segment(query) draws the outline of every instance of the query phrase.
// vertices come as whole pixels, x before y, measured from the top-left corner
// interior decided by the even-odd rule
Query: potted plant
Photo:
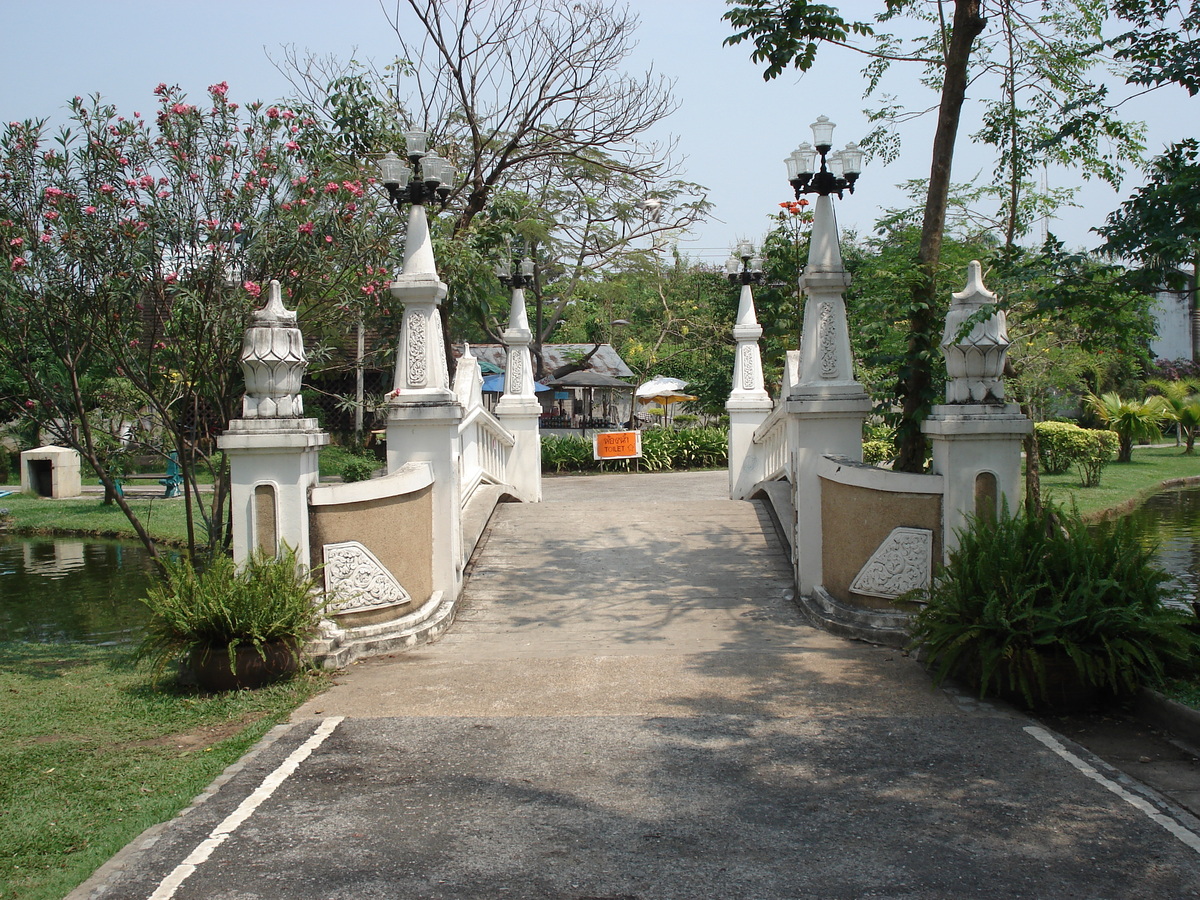
[[[298,670],[303,642],[315,633],[329,602],[311,572],[298,565],[294,551],[285,546],[277,558],[256,554],[240,568],[228,557],[217,558],[200,572],[189,561],[167,562],[164,582],[152,587],[143,601],[150,611],[146,637],[138,649],[138,657],[151,660],[156,680],[166,666],[180,661],[203,690],[216,691],[258,687],[290,676]]]
[[[914,646],[924,654],[939,684],[945,677],[957,677],[978,691],[981,697],[997,696],[1039,711],[1065,712],[1096,705],[1160,679],[1168,663],[1195,663],[1200,645],[1190,627],[1195,615],[1167,605],[1169,575],[1153,563],[1153,549],[1141,546],[1126,521],[1088,528],[1077,515],[1048,507],[1035,516],[1000,517],[994,522],[976,520],[960,535],[960,545],[926,591],[908,596],[926,604],[915,617],[911,633]]]

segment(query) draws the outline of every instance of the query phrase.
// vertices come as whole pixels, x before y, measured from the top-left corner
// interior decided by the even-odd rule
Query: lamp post
[[[840,385],[862,389],[854,380],[843,292],[850,282],[842,261],[839,238],[831,195],[843,198],[845,190],[853,193],[862,168],[863,153],[853,141],[840,151],[831,152],[834,123],[820,115],[812,125],[814,144],[803,143],[785,159],[788,177],[798,200],[806,194],[816,195],[808,261],[800,280],[801,286],[810,299],[805,308],[801,344],[799,384],[825,387]]]
[[[841,200],[844,190],[854,194],[856,180],[861,175],[864,153],[855,142],[851,142],[841,151],[832,152],[832,133],[836,125],[822,115],[811,125],[814,135],[814,144],[803,143],[785,160],[789,182],[793,186],[796,200],[800,200],[804,194],[815,194],[825,197],[835,192]],[[816,165],[818,155],[820,160],[819,170]]]
[[[380,180],[388,192],[391,201],[399,210],[406,203],[410,205],[402,271],[390,287],[391,294],[404,308],[392,402],[399,403],[453,400],[443,339],[443,331],[438,306],[447,293],[447,288],[437,274],[425,205],[438,200],[444,205],[453,188],[456,172],[451,164],[428,150],[429,134],[422,131],[409,131],[404,133],[408,164],[393,152],[386,153],[380,163]]]
[[[762,285],[765,281],[765,276],[762,257],[754,252],[754,248],[750,242],[744,241],[739,243],[737,250],[731,254],[725,265],[726,275],[732,285]]]
[[[854,143],[835,153],[831,152],[834,124],[822,115],[812,125],[814,144],[803,144],[784,161],[797,201],[806,194],[816,194],[808,260],[799,282],[806,296],[797,371],[789,369],[786,381],[790,459],[795,509],[807,511],[796,517],[794,544],[799,595],[811,598],[823,584],[823,538],[820,516],[806,512],[822,509],[822,492],[819,468],[827,455],[862,461],[862,425],[871,408],[871,400],[854,376],[846,310],[843,294],[851,281],[843,265],[832,197],[854,189],[861,171],[863,154]]]
[[[531,351],[532,337],[525,302],[525,289],[534,285],[535,263],[528,255],[518,260],[500,259],[494,267],[493,272],[502,285],[511,290],[510,309],[507,327],[501,336],[506,348],[505,390],[497,406],[498,414],[508,413],[535,414],[541,411],[536,399]]]
[[[438,200],[444,205],[453,189],[457,174],[455,167],[448,161],[427,150],[429,133],[415,130],[405,132],[408,166],[392,151],[386,153],[380,163],[380,179],[387,190],[391,200],[398,208],[404,203],[422,205]]]

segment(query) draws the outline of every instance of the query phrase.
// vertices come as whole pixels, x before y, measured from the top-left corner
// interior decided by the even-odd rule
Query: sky
[[[202,96],[208,85],[225,80],[235,101],[285,98],[291,86],[273,63],[286,44],[324,56],[371,59],[382,66],[398,53],[396,39],[377,0],[168,0],[0,0],[0,19],[5,25],[5,52],[0,55],[0,121],[63,116],[67,99],[99,93],[125,114],[154,108],[153,88],[160,82],[178,83],[191,95]],[[722,262],[739,239],[761,240],[781,202],[792,198],[782,159],[802,141],[811,141],[810,123],[822,113],[836,122],[835,147],[867,133],[860,58],[839,48],[822,48],[815,69],[803,75],[790,71],[772,82],[763,82],[760,67],[749,60],[750,46],[722,47],[730,28],[721,18],[725,0],[630,0],[642,23],[628,68],[639,73],[649,66],[674,80],[674,94],[680,105],[655,136],[676,136],[686,179],[707,186],[714,215],[679,245],[684,254],[710,262]],[[904,128],[901,157],[888,165],[869,161],[854,194],[837,203],[840,227],[867,235],[883,210],[911,205],[898,184],[927,176],[934,121],[929,116]],[[1173,89],[1133,100],[1122,109],[1129,118],[1147,122],[1147,152],[1156,153],[1172,141],[1195,135],[1200,101]],[[1142,181],[1141,173],[1131,172],[1119,193],[1102,184],[1085,184],[1076,209],[1066,210],[1045,226],[1072,247],[1094,247],[1099,240],[1090,232]],[[968,100],[953,172],[955,182],[991,180],[991,154],[968,139],[980,107]],[[897,67],[888,77],[888,89],[913,108],[933,106],[937,98],[919,85],[917,70]],[[845,14],[865,19],[880,5],[866,0],[839,3]],[[1072,172],[1049,172],[1052,187],[1081,183]],[[1029,240],[1040,241],[1041,228]]]

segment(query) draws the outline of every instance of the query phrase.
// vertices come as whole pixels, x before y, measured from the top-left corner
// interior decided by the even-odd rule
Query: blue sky
[[[389,61],[397,52],[395,40],[377,0],[206,0],[105,0],[0,0],[6,35],[4,54],[0,54],[0,119],[62,115],[64,101],[77,94],[101,93],[124,113],[152,109],[154,87],[158,82],[178,83],[195,95],[214,82],[228,81],[233,100],[276,99],[289,93],[288,82],[269,60],[287,43],[319,54]],[[815,70],[801,77],[791,72],[766,84],[744,45],[730,49],[720,44],[730,29],[721,19],[725,0],[631,0],[643,23],[630,67],[640,70],[649,65],[675,80],[680,109],[663,128],[677,136],[688,178],[709,187],[715,217],[682,245],[685,253],[717,262],[739,238],[757,241],[770,225],[767,217],[791,196],[782,160],[800,141],[812,139],[807,125],[822,113],[837,121],[836,146],[867,132],[858,58],[826,47]],[[838,204],[841,227],[868,231],[882,209],[907,204],[896,184],[927,175],[932,117],[906,127],[901,158],[889,166],[869,162],[856,194]],[[1172,140],[1194,135],[1200,103],[1173,89],[1129,103],[1128,115],[1148,121],[1148,148],[1153,153]],[[1048,227],[1072,246],[1092,246],[1096,239],[1087,233],[1142,180],[1133,172],[1119,194],[1104,185],[1089,184],[1080,198],[1082,209],[1066,211]],[[990,179],[991,159],[962,138],[956,155],[955,180]],[[896,68],[888,87],[913,106],[931,106],[937,99],[918,85],[915,71]],[[878,4],[855,0],[841,4],[848,14],[866,18]],[[1051,184],[1076,183],[1069,173],[1050,173]],[[976,108],[969,103],[962,135],[968,134]]]

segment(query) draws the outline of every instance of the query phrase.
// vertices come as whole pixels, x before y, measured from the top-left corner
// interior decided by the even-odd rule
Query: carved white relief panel
[[[837,328],[832,303],[821,303],[818,319],[818,344],[821,377],[828,379],[836,378],[838,374],[837,343]]]
[[[748,344],[744,344],[741,349],[741,363],[742,389],[746,391],[751,391],[756,389],[754,348]]]
[[[933,535],[930,530],[906,527],[896,527],[883,541],[864,565],[850,585],[850,590],[856,593],[888,599],[893,599],[910,590],[929,586],[931,575]]]
[[[325,590],[336,597],[334,607],[337,613],[359,612],[407,603],[412,599],[405,589],[368,548],[356,541],[323,545]]]
[[[426,361],[426,347],[427,339],[425,318],[420,312],[414,311],[407,316],[406,331],[408,382],[410,386],[419,387],[426,385],[428,377]]]

